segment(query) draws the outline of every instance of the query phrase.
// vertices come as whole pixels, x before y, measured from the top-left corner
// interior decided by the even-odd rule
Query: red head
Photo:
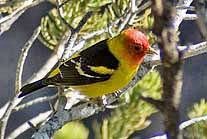
[[[127,52],[128,50],[128,56],[127,56],[132,63],[135,64],[139,64],[143,61],[145,54],[151,54],[156,52],[150,47],[147,37],[141,32],[136,29],[126,29],[128,30],[124,30],[122,33],[124,37],[124,47],[125,45]]]

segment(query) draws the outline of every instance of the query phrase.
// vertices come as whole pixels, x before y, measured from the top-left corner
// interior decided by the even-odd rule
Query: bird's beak
[[[151,47],[150,47],[144,52],[147,54],[154,54],[158,55],[157,51]]]

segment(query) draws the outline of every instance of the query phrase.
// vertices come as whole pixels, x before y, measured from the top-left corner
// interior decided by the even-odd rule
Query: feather
[[[113,55],[109,50],[109,49],[107,45],[107,40],[104,40],[89,48],[79,53],[77,56],[73,57],[57,68],[47,77],[49,77],[46,82],[49,84],[60,85],[78,85],[85,85],[94,83],[98,82],[102,82],[108,80],[111,76],[114,73],[112,72],[118,68],[119,61],[113,56]]]
[[[19,98],[31,93],[32,92],[47,86],[48,85],[44,83],[44,79],[40,80],[39,80],[35,82],[28,84],[21,88],[20,93],[18,96]]]

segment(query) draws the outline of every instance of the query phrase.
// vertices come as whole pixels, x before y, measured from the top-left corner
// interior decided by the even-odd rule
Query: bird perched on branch
[[[110,39],[105,40],[101,41],[77,54],[74,55],[52,71],[51,70],[50,74],[42,79],[30,84],[25,85],[21,88],[19,97],[22,97],[32,92],[49,85],[70,87],[89,97],[96,97],[115,92],[124,87],[130,82],[135,75],[146,54],[152,54],[157,52],[150,47],[146,36],[141,32],[135,29],[126,29],[117,36]]]

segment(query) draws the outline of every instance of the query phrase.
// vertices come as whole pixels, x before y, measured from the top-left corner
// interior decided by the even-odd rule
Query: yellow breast
[[[102,96],[107,94],[112,93],[121,89],[127,85],[128,85],[130,81],[131,81],[135,74],[137,70],[137,68],[132,70],[133,69],[129,69],[125,66],[124,65],[120,65],[116,72],[114,72],[109,80],[101,82],[94,83],[89,85],[76,86],[72,86],[73,89],[77,90],[81,93],[87,96],[91,97],[95,97]]]

